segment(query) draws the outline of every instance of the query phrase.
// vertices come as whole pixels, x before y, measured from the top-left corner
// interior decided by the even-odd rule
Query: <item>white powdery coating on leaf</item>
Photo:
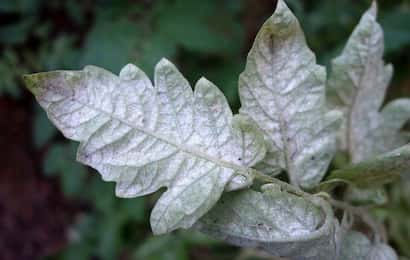
[[[116,182],[116,194],[121,197],[134,197],[152,193],[163,187],[168,188],[157,202],[151,214],[151,223],[154,233],[165,233],[178,228],[187,228],[191,226],[215,204],[232,178],[240,175],[242,182],[235,181],[235,185],[230,185],[230,189],[238,189],[247,187],[253,182],[247,167],[242,161],[243,146],[232,126],[232,113],[224,96],[215,85],[203,78],[198,81],[194,93],[187,81],[172,63],[164,59],[157,64],[155,71],[155,88],[143,72],[134,65],[128,64],[121,71],[119,77],[98,67],[88,66],[82,71],[58,71],[29,75],[25,77],[27,84],[51,119],[67,138],[81,142],[78,152],[78,160],[98,170],[104,180]],[[256,147],[253,152],[258,154],[265,153]],[[261,157],[250,152],[247,157]]]
[[[335,220],[330,206],[318,198],[314,201],[288,193],[273,185],[269,184],[262,187],[263,193],[250,190],[246,190],[225,194],[213,209],[204,216],[195,226],[199,230],[216,238],[221,239],[235,245],[243,247],[260,248],[275,256],[304,260],[311,259],[319,260],[335,259],[338,253],[338,244],[339,239],[338,224]]]
[[[393,70],[391,64],[385,65],[383,60],[384,40],[382,29],[376,20],[376,6],[375,1],[372,6],[362,17],[349,39],[341,55],[332,61],[332,71],[329,77],[328,86],[328,94],[331,106],[344,112],[345,118],[339,137],[341,148],[349,152],[352,162],[359,162],[363,160],[398,147],[406,143],[409,139],[398,132],[404,124],[410,117],[410,99],[402,99],[393,101],[388,104],[380,111],[388,84],[392,76]]]
[[[334,154],[336,142],[335,132],[339,124],[340,112],[325,112],[325,86],[326,73],[324,67],[317,65],[315,57],[307,45],[303,33],[297,20],[282,0],[280,0],[273,16],[268,19],[262,27],[248,56],[246,67],[239,79],[239,92],[242,106],[239,112],[253,119],[264,132],[268,152],[262,167],[266,173],[275,171],[279,168],[285,169],[288,173],[292,184],[306,188],[311,188],[320,182]]]

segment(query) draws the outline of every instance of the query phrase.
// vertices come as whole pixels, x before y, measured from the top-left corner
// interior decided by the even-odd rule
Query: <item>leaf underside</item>
[[[155,71],[155,89],[143,72],[133,65],[124,66],[118,77],[98,67],[88,66],[82,71],[58,71],[34,74],[25,76],[26,84],[35,95],[39,103],[47,112],[49,117],[67,138],[81,142],[77,157],[79,161],[96,169],[105,181],[116,181],[116,194],[121,197],[132,197],[145,195],[154,192],[163,186],[168,188],[157,202],[151,214],[151,223],[154,233],[161,234],[179,228],[188,228],[216,203],[229,181],[233,181],[229,186],[230,190],[248,187],[252,181],[247,168],[264,156],[264,147],[253,134],[253,128],[241,128],[243,121],[238,118],[234,126],[232,113],[224,96],[215,85],[203,78],[197,82],[194,93],[186,80],[170,62],[164,59],[157,64]]]
[[[261,248],[273,255],[285,257],[292,259],[335,259],[337,253],[337,245],[338,225],[334,218],[330,206],[318,198],[311,200],[281,190],[281,187],[273,184],[262,186],[262,192],[244,190],[225,194],[211,211],[204,216],[195,226],[199,231],[238,246]]]
[[[393,69],[390,64],[385,65],[383,60],[384,44],[383,30],[376,20],[376,4],[374,1],[372,6],[362,17],[349,39],[341,55],[332,61],[332,69],[328,82],[328,95],[331,107],[343,111],[345,120],[343,122],[339,137],[340,147],[348,152],[353,164],[399,147],[408,141],[407,136],[398,132],[410,117],[410,99],[398,99],[390,102],[380,110],[384,100],[387,87],[392,77]]]
[[[263,130],[267,145],[267,155],[261,164],[256,166],[266,173],[278,172],[278,167],[287,171],[292,184],[306,188],[311,188],[320,182],[334,154],[335,148],[335,131],[339,125],[340,113],[333,111],[327,112],[325,105],[325,85],[326,73],[324,67],[317,65],[315,56],[307,45],[303,33],[297,20],[283,1],[278,1],[276,11],[263,25],[248,56],[246,67],[239,79],[239,91],[241,103],[240,113],[249,117]]]
[[[205,233],[239,246],[261,248],[273,255],[297,259],[398,259],[393,250],[385,244],[374,244],[363,235],[352,231],[342,232],[329,204],[319,197],[286,188],[286,184],[265,184],[257,191],[248,189],[253,182],[255,168],[272,176],[285,169],[292,184],[305,189],[312,189],[320,183],[337,148],[336,135],[344,114],[345,119],[339,134],[339,146],[350,154],[355,164],[332,172],[329,181],[342,180],[361,188],[373,187],[390,181],[409,170],[410,164],[410,146],[406,145],[368,161],[364,160],[402,145],[407,141],[406,135],[395,135],[409,118],[410,99],[399,99],[388,104],[379,112],[392,71],[391,66],[383,63],[383,34],[375,19],[375,6],[366,12],[347,44],[341,56],[334,60],[328,83],[329,91],[325,93],[326,72],[324,68],[316,64],[316,58],[307,45],[300,25],[283,0],[279,0],[275,12],[262,27],[249,54],[245,69],[239,78],[239,92],[242,106],[239,115],[234,116],[224,96],[215,85],[202,77],[196,84],[194,90],[173,64],[163,58],[155,67],[154,85],[142,71],[132,64],[126,65],[117,76],[101,68],[88,66],[81,71],[56,71],[26,75],[24,81],[52,121],[67,138],[80,142],[77,155],[77,160],[96,169],[105,181],[116,181],[116,195],[122,197],[134,197],[149,194],[165,187],[165,191],[154,206],[150,220],[154,234],[163,234],[179,228],[195,227]],[[332,103],[326,104],[326,93]]]

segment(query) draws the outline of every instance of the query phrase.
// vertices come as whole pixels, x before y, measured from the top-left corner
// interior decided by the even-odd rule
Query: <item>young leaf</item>
[[[214,205],[221,195],[228,182],[234,177],[240,176],[240,181],[235,181],[234,189],[246,187],[252,183],[247,168],[240,159],[243,149],[232,128],[232,113],[225,98],[215,85],[203,78],[198,81],[194,93],[189,84],[172,63],[164,59],[157,64],[155,71],[155,89],[143,72],[133,65],[129,64],[122,69],[118,77],[105,70],[89,65],[82,71],[55,71],[24,76],[26,83],[50,118],[66,137],[81,142],[77,157],[79,161],[98,170],[105,181],[116,181],[116,194],[121,197],[133,197],[152,193],[162,187],[168,188],[157,202],[151,214],[151,225],[154,233],[159,234],[168,232],[178,228],[188,228]]]
[[[239,79],[239,90],[242,107],[240,113],[249,117],[263,130],[267,145],[267,155],[263,163],[268,166],[270,171],[280,168],[287,170],[292,184],[306,188],[310,188],[316,185],[323,177],[334,154],[335,148],[335,132],[339,124],[340,115],[337,111],[325,112],[325,91],[324,87],[326,75],[325,69],[321,66],[317,65],[315,56],[307,45],[303,33],[297,20],[285,4],[283,0],[279,0],[274,14],[263,25],[248,56],[246,67]]]
[[[374,1],[372,7],[364,14],[347,43],[341,55],[332,61],[332,71],[329,77],[328,86],[328,96],[333,106],[344,112],[345,118],[340,136],[342,148],[348,151],[352,161],[355,163],[406,144],[407,138],[403,135],[397,133],[410,117],[410,99],[401,99],[390,102],[379,112],[385,96],[386,89],[391,78],[393,70],[391,65],[385,65],[383,60],[384,42],[382,27],[376,22],[376,4]]]
[[[402,175],[408,175],[410,168],[410,144],[409,144],[372,159],[370,159],[356,164],[350,165],[344,168],[333,171],[328,178],[329,180],[334,179],[342,180],[352,184],[358,187],[372,187],[391,182],[395,180]]]
[[[244,190],[225,194],[211,211],[210,211],[194,226],[204,233],[238,246],[262,248],[273,255],[294,259],[335,259],[337,254],[338,225],[333,217],[332,209],[329,205],[317,197],[307,198],[301,197],[282,190],[278,184],[269,184],[262,186],[262,192]]]
[[[392,248],[386,244],[382,243],[373,243],[363,234],[357,231],[349,230],[344,237],[342,241],[339,257],[338,260],[397,260],[398,256]]]

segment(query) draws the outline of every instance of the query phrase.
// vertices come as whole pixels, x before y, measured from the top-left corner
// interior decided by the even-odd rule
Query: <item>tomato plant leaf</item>
[[[332,106],[344,112],[344,120],[340,138],[341,147],[349,153],[351,160],[355,163],[398,147],[405,144],[409,138],[405,135],[398,133],[404,124],[410,117],[410,99],[401,99],[390,102],[379,112],[384,100],[386,90],[392,76],[393,71],[392,64],[385,65],[383,60],[384,44],[383,30],[376,20],[376,4],[374,1],[372,6],[362,17],[349,39],[341,55],[332,61],[332,70],[328,82],[328,95]]]
[[[343,168],[332,171],[328,178],[329,180],[334,179],[343,180],[354,185],[355,186],[364,188],[369,187],[373,187],[391,182],[404,175],[408,175],[410,168],[410,144],[408,144],[392,151],[378,156],[373,159],[366,160],[355,164],[349,165]]]
[[[236,189],[248,187],[252,181],[245,163],[252,164],[261,157],[264,152],[262,146],[254,147],[241,161],[244,145],[253,145],[239,139],[232,126],[233,116],[226,99],[215,85],[203,78],[198,81],[194,93],[187,81],[172,63],[164,59],[157,64],[155,71],[155,89],[143,72],[133,65],[124,66],[118,77],[98,67],[88,66],[81,71],[57,71],[26,75],[25,80],[28,87],[35,95],[39,103],[47,112],[49,117],[67,138],[81,142],[77,157],[79,161],[98,170],[104,180],[116,182],[116,194],[121,197],[134,197],[152,193],[164,186],[168,188],[157,202],[151,214],[151,223],[154,233],[159,234],[168,232],[178,228],[188,228],[214,205],[231,179],[237,180],[229,188]],[[250,126],[242,133],[245,137],[252,131]]]
[[[368,239],[365,235],[359,232],[351,230],[347,230],[341,243],[341,247],[339,257],[338,259],[343,260],[397,260],[398,256],[392,248],[386,244],[379,242],[373,242]]]
[[[242,247],[252,247],[261,248],[273,255],[294,259],[335,259],[337,253],[338,225],[333,217],[332,208],[320,198],[312,196],[308,198],[292,194],[284,190],[278,184],[267,184],[262,187],[262,192],[250,190],[243,190],[225,194],[213,209],[202,218],[196,226],[199,230],[214,237]]]
[[[279,0],[275,12],[264,24],[258,34],[248,57],[246,67],[239,79],[239,90],[242,107],[240,113],[249,117],[263,130],[267,145],[267,155],[263,162],[265,166],[265,172],[274,171],[278,168],[285,169],[288,173],[292,184],[306,188],[312,188],[322,179],[334,154],[336,142],[335,134],[340,122],[340,113],[334,111],[326,112],[325,101],[325,83],[326,75],[325,68],[316,64],[316,58],[307,45],[301,28],[296,18],[291,12],[283,1]]]

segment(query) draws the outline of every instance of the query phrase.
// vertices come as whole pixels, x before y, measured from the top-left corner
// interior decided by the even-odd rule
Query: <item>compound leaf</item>
[[[194,226],[204,233],[238,246],[261,248],[273,255],[294,259],[335,259],[337,252],[338,225],[333,217],[332,209],[328,204],[318,197],[307,198],[292,194],[284,190],[277,184],[269,184],[262,186],[262,192],[250,190],[243,190],[225,194],[211,211],[210,211]]]
[[[334,111],[326,112],[325,103],[325,86],[326,73],[324,68],[316,64],[316,58],[307,45],[301,28],[296,18],[287,7],[283,0],[279,0],[275,12],[264,24],[258,34],[248,57],[246,67],[239,79],[239,90],[242,107],[240,113],[249,117],[263,130],[267,145],[267,155],[263,162],[265,166],[265,172],[276,171],[278,167],[287,170],[292,184],[306,188],[313,188],[322,178],[334,154],[336,142],[335,133],[339,123],[340,113]]]
[[[33,92],[41,106],[47,111],[49,117],[66,137],[80,142],[77,160],[98,170],[104,180],[116,182],[116,194],[121,197],[134,197],[152,193],[163,187],[168,187],[156,204],[151,215],[151,225],[155,234],[167,233],[177,228],[189,228],[216,203],[230,180],[235,177],[240,176],[231,189],[237,189],[249,186],[252,181],[247,166],[239,159],[243,152],[243,145],[237,137],[232,126],[232,113],[224,96],[215,85],[203,78],[197,82],[194,94],[189,84],[173,64],[163,58],[157,65],[155,71],[155,89],[143,72],[133,65],[129,64],[122,69],[118,77],[98,67],[88,66],[81,71],[55,71],[24,76],[28,88]],[[260,159],[261,155],[248,158]]]
[[[328,95],[332,106],[344,112],[345,118],[340,136],[341,147],[349,153],[351,160],[355,163],[398,147],[405,144],[407,140],[406,136],[398,132],[410,117],[410,99],[401,99],[390,102],[379,112],[384,100],[386,89],[391,78],[393,70],[391,65],[385,65],[383,60],[384,40],[382,29],[376,20],[376,4],[374,1],[372,6],[362,17],[349,39],[341,55],[332,61],[332,71],[329,77],[328,86]]]

